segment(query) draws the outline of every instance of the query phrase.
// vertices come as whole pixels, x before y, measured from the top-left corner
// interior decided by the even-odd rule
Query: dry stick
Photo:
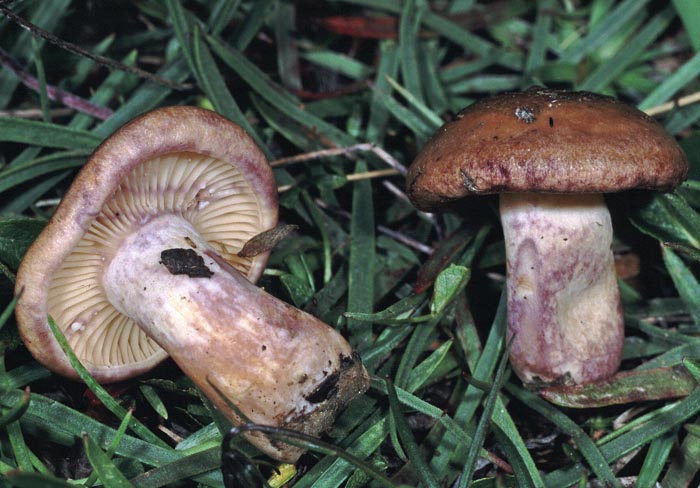
[[[270,163],[272,167],[277,167],[324,158],[336,156],[346,156],[356,152],[372,152],[389,165],[391,169],[376,170],[365,172],[346,175],[347,181],[354,181],[398,175],[399,174],[406,174],[406,167],[398,161],[386,151],[371,143],[361,143],[351,146],[313,151],[275,160]],[[290,184],[278,187],[278,192],[282,193],[290,189],[294,186]]]
[[[433,248],[398,232],[381,225],[377,225],[377,230],[386,235],[400,242],[425,254],[429,255],[433,253]],[[348,181],[355,181],[399,174],[395,169],[385,169],[383,170],[378,170],[352,174],[346,176]],[[349,213],[343,211],[339,209],[333,208],[321,200],[317,200],[316,203],[323,208],[331,210],[336,213],[348,218],[350,217]],[[278,192],[282,193],[291,189],[293,185],[283,185],[278,187]],[[400,193],[402,198],[407,199],[404,193],[399,190],[394,185],[390,185],[393,191]]]
[[[8,110],[0,110],[0,117],[11,117],[27,119],[41,119],[43,116],[41,109],[12,109]],[[50,112],[51,117],[61,117],[70,115],[75,113],[77,111],[72,108],[58,108],[56,109],[51,109]]]
[[[113,59],[92,53],[83,49],[76,45],[61,39],[53,34],[40,28],[34,24],[17,15],[11,10],[0,3],[0,12],[21,27],[27,30],[34,35],[40,37],[61,48],[67,51],[87,58],[97,63],[127,72],[165,86],[175,90],[183,90],[189,87],[176,83],[136,67],[127,65]]]
[[[383,180],[382,183],[385,188],[396,197],[406,202],[411,203],[405,192],[399,188],[392,182],[388,180]]]
[[[51,85],[47,84],[46,89],[48,97],[52,100],[57,101],[71,108],[90,115],[98,119],[103,120],[109,118],[113,113],[111,109],[96,104]],[[0,47],[0,64],[5,66],[16,75],[19,80],[26,86],[35,91],[39,91],[40,88],[38,80],[31,75],[14,59]]]
[[[393,176],[399,174],[396,170],[392,168],[387,169],[375,170],[364,172],[359,173],[349,174],[345,176],[347,181],[357,181],[367,179],[379,178],[389,176]]]
[[[675,108],[679,107],[683,107],[689,105],[693,103],[700,102],[700,91],[699,91],[692,94],[685,96],[679,98],[651,108],[644,111],[648,115],[653,116],[670,111]]]
[[[355,152],[362,152],[367,151],[372,152],[393,169],[378,170],[352,174],[346,176],[348,181],[354,181],[398,175],[406,175],[407,171],[406,167],[382,148],[371,143],[361,143],[352,146],[314,151],[280,159],[271,162],[271,166],[275,167],[313,160],[327,157],[340,156],[347,156]],[[396,197],[408,202],[409,200],[405,193],[390,181],[384,180],[382,183],[385,188]],[[431,214],[423,212],[418,212],[423,216],[436,225],[435,219]],[[277,188],[280,193],[290,190],[294,185],[284,185]],[[430,249],[429,254],[432,253],[432,249]]]
[[[356,152],[372,152],[385,162],[395,170],[393,174],[400,174],[405,175],[407,171],[406,167],[383,149],[371,143],[361,143],[352,146],[320,150],[304,153],[294,156],[278,159],[271,162],[271,166],[275,167],[328,157],[346,155]]]
[[[372,152],[389,165],[392,169],[377,170],[346,175],[347,181],[354,181],[398,175],[405,175],[407,171],[406,167],[398,161],[385,150],[371,143],[362,143],[351,146],[313,151],[275,160],[271,162],[271,167],[276,167],[323,158],[337,156],[346,156],[356,152],[363,152],[367,151]],[[408,200],[405,194],[393,185],[385,185],[389,191],[403,199]],[[290,190],[294,185],[286,185],[278,187],[279,193]]]
[[[176,444],[182,443],[181,442],[185,439],[179,435],[172,430],[161,424],[157,426],[157,429],[164,433],[167,437],[168,437]]]
[[[377,230],[382,233],[400,242],[425,254],[429,255],[433,253],[433,248],[398,232],[381,225],[377,225]],[[328,210],[334,214],[341,216],[348,219],[352,216],[350,213],[340,208],[334,207],[319,199],[315,199],[316,204],[322,208]]]

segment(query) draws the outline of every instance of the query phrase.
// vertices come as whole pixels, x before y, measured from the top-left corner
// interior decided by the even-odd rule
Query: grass
[[[0,327],[0,486],[38,487],[95,486],[289,486],[302,487],[418,486],[533,487],[596,486],[681,487],[700,482],[700,306],[698,277],[700,254],[700,103],[700,9],[696,0],[559,0],[484,2],[469,0],[339,0],[326,2],[137,0],[114,7],[97,2],[23,0],[8,3],[13,13],[56,37],[60,44],[29,33],[6,15],[0,17],[0,136]],[[147,377],[121,385],[101,387],[82,370],[87,386],[54,376],[30,357],[19,340],[12,312],[14,275],[23,254],[94,147],[122,124],[148,109],[170,104],[192,104],[211,108],[242,125],[276,164],[282,221],[299,227],[275,248],[262,283],[269,291],[340,329],[360,353],[373,378],[370,391],[347,408],[323,442],[296,439],[311,450],[295,467],[281,466],[279,472],[236,435],[223,436],[228,427],[174,367],[161,366]],[[522,386],[505,362],[502,237],[493,199],[475,198],[461,214],[419,215],[402,196],[402,173],[434,129],[464,106],[498,91],[523,89],[533,84],[594,91],[615,96],[653,113],[681,143],[692,164],[689,180],[672,194],[621,194],[608,197],[616,228],[616,250],[639,259],[638,274],[621,283],[627,325],[622,376],[610,383],[577,390],[550,392],[549,401]],[[337,148],[319,158],[303,154]],[[137,67],[167,81],[142,77]],[[113,60],[86,58],[81,50]],[[284,158],[300,155],[301,162],[284,163]]]

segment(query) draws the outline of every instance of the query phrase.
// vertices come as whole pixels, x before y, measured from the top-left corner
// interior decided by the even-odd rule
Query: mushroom
[[[526,383],[593,382],[613,375],[619,367],[624,336],[622,314],[611,246],[613,237],[610,215],[602,194],[636,188],[671,190],[687,176],[688,160],[676,142],[657,122],[635,108],[604,95],[533,88],[523,92],[504,94],[474,103],[441,128],[424,147],[407,173],[407,193],[417,208],[428,211],[446,208],[467,195],[500,193],[500,209],[506,250],[508,322],[507,337],[511,342],[510,359],[515,372]]]
[[[339,409],[368,388],[368,376],[356,353],[334,328],[262,291],[250,282],[259,279],[267,259],[267,251],[249,259],[237,253],[249,239],[277,225],[277,191],[272,171],[262,152],[239,126],[212,112],[192,107],[171,107],[152,111],[126,124],[98,147],[74,181],[46,227],[27,252],[17,273],[16,292],[20,298],[16,308],[20,334],[33,356],[51,370],[73,378],[78,378],[48,327],[47,315],[55,320],[80,360],[98,381],[111,383],[146,372],[169,355],[202,392],[235,424],[247,421],[318,435],[331,426]],[[252,433],[250,441],[265,453],[281,461],[294,462],[304,450]],[[238,409],[232,411],[222,394]]]

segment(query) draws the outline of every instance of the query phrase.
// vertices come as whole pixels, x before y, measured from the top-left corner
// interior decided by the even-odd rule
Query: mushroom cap
[[[141,224],[163,213],[174,213],[188,220],[227,262],[254,282],[262,274],[269,252],[249,258],[238,257],[237,253],[250,238],[277,225],[278,196],[273,173],[263,153],[238,125],[213,112],[195,107],[178,106],[154,110],[127,123],[99,146],[77,176],[44,230],[28,250],[18,271],[15,291],[20,298],[16,307],[19,331],[27,347],[36,359],[52,370],[73,378],[77,377],[48,326],[47,315],[51,316],[62,330],[78,357],[98,381],[106,382],[122,380],[145,372],[167,357],[167,353],[143,332],[134,321],[120,314],[107,300],[101,281],[103,271],[121,242]]]
[[[507,93],[475,102],[438,130],[421,151],[409,169],[407,177],[407,193],[417,208],[430,211],[468,195],[507,192],[603,193],[639,188],[667,190],[677,186],[688,174],[688,160],[676,141],[655,120],[633,107],[609,97],[586,92],[559,91],[536,87],[522,92]]]

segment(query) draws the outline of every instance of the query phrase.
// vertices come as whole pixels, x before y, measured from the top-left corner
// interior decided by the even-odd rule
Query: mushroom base
[[[612,252],[612,226],[609,212],[601,195],[519,194],[501,194],[500,207],[506,248],[508,311],[508,338],[511,342],[510,359],[515,372],[526,383],[544,384],[561,383],[586,383],[604,379],[614,374],[620,365],[624,335],[622,314]]]
[[[110,301],[117,309],[137,322],[172,358],[214,404],[236,425],[246,421],[295,430],[317,436],[331,426],[339,409],[368,388],[368,375],[350,346],[338,332],[317,319],[271,296],[249,282],[222,259],[184,218],[174,215],[156,217],[125,239],[107,267],[102,283]],[[251,434],[248,439],[265,453],[281,461],[294,462],[303,453],[302,449],[272,440],[260,434]],[[227,405],[221,394],[232,403],[245,419]]]

